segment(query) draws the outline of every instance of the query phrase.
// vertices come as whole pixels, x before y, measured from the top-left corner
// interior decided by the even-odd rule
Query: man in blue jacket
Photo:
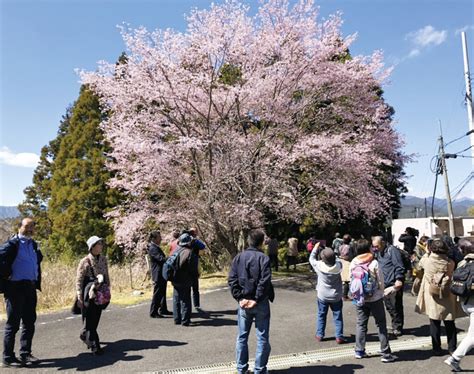
[[[405,278],[405,269],[400,251],[397,247],[387,244],[381,236],[377,236],[373,238],[372,244],[375,251],[375,256],[383,273],[385,286],[384,295],[384,300],[385,306],[391,317],[392,327],[392,335],[397,338],[403,334],[404,317],[403,302],[403,289]]]
[[[232,295],[239,302],[238,315],[238,334],[236,346],[237,373],[246,373],[248,369],[248,337],[253,321],[255,321],[257,340],[257,346],[254,373],[267,373],[267,365],[271,347],[269,342],[270,310],[269,302],[274,300],[274,292],[271,280],[271,270],[269,257],[262,252],[262,247],[264,240],[264,233],[260,230],[252,230],[248,237],[248,248],[234,258],[229,275],[228,280]]]
[[[24,218],[19,229],[19,233],[10,239],[0,247],[0,276],[5,299],[7,318],[4,333],[4,347],[2,363],[2,367],[13,367],[37,364],[39,360],[31,354],[32,348],[32,341],[35,329],[37,297],[36,289],[41,289],[41,271],[40,264],[43,257],[36,242],[32,238],[35,226],[33,219],[29,218]],[[14,353],[15,336],[19,329],[21,321],[22,327],[20,342],[20,362]]]

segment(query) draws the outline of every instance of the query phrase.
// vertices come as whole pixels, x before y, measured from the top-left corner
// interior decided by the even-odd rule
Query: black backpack
[[[177,248],[175,252],[169,257],[167,259],[163,265],[162,271],[162,275],[164,279],[168,281],[172,281],[174,280],[179,269],[180,255],[181,251],[182,253],[183,248]]]
[[[466,264],[458,268],[454,271],[450,288],[451,292],[455,295],[469,299],[474,293],[473,287],[474,277],[474,260],[468,259]]]

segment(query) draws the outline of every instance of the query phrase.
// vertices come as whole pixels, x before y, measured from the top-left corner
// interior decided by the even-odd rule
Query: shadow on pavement
[[[354,372],[359,369],[364,369],[364,366],[356,364],[345,364],[340,366],[334,365],[330,366],[326,365],[322,365],[303,367],[295,367],[287,369],[281,370],[271,370],[270,373],[275,374],[323,374],[340,373],[349,374]]]
[[[101,368],[112,365],[119,361],[136,361],[142,359],[143,355],[129,355],[128,352],[139,351],[150,349],[157,349],[163,346],[178,346],[188,344],[184,342],[161,340],[154,340],[148,341],[132,339],[125,339],[114,342],[108,343],[103,343],[104,350],[104,354],[100,356],[95,356],[88,352],[84,352],[75,357],[56,358],[44,359],[39,363],[38,368],[55,368],[58,370],[70,370],[75,369],[78,371],[84,371]],[[79,342],[77,344],[83,344]]]
[[[238,324],[235,319],[221,318],[226,315],[232,315],[236,316],[237,314],[236,308],[231,310],[215,311],[204,311],[200,313],[194,314],[192,316],[193,320],[192,321],[191,326],[209,326],[213,327],[230,326]],[[197,320],[193,318],[200,318]]]

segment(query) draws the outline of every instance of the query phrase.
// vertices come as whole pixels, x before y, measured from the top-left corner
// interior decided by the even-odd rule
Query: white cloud
[[[15,154],[7,147],[0,147],[0,164],[12,166],[22,167],[29,168],[35,168],[40,160],[39,156],[33,153],[19,153]]]
[[[474,25],[467,25],[463,27],[456,30],[455,31],[455,35],[459,35],[462,33],[460,32],[465,32],[469,30],[474,30]]]
[[[448,34],[446,30],[442,30],[438,31],[432,25],[428,25],[414,32],[407,34],[406,38],[412,42],[415,46],[424,48],[432,45],[439,45],[443,43],[446,39]]]

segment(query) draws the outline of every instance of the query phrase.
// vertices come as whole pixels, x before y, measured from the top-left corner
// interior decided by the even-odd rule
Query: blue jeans
[[[317,322],[316,335],[322,338],[325,336],[326,321],[329,308],[331,308],[333,314],[333,318],[335,329],[335,334],[336,338],[343,338],[343,311],[342,313],[343,304],[342,300],[335,302],[325,302],[319,299],[317,300],[318,306],[318,311]]]
[[[248,349],[248,339],[252,324],[255,319],[257,342],[254,374],[267,373],[267,365],[271,349],[269,341],[270,315],[270,310],[269,299],[259,302],[253,309],[243,309],[239,307],[238,312],[238,335],[236,345],[236,353],[237,369],[238,373],[245,373],[249,367],[248,362],[249,358]]]

